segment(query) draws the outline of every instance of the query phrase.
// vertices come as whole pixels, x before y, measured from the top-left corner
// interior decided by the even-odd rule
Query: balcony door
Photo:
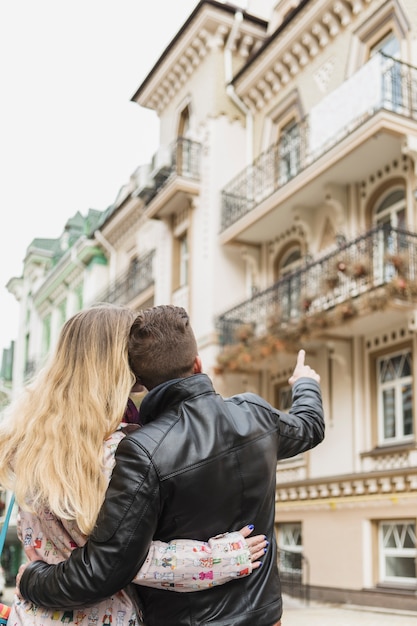
[[[382,58],[383,103],[385,108],[390,110],[400,112],[403,103],[402,90],[400,55],[400,43],[397,37],[393,33],[389,33],[371,49],[371,55],[380,54]]]
[[[191,145],[188,138],[190,130],[190,110],[188,105],[181,111],[178,128],[176,152],[175,156],[176,160],[176,170],[178,175],[183,176],[188,176],[191,171],[192,162]]]
[[[277,260],[274,267],[275,281],[278,285],[278,304],[281,311],[281,320],[286,321],[299,317],[300,312],[301,286],[301,279],[300,272],[297,272],[301,264],[301,250],[298,244],[287,249]]]
[[[406,229],[406,203],[404,190],[398,189],[389,193],[376,207],[374,214],[374,225],[378,227],[375,255],[375,279],[377,284],[381,284],[391,281],[396,275],[398,265],[395,260],[399,261],[406,245],[405,237],[400,233]]]
[[[282,129],[280,139],[280,146],[279,150],[280,156],[280,184],[283,185],[297,175],[300,169],[301,157],[301,150],[300,146],[301,142],[300,133],[300,127],[294,119]]]

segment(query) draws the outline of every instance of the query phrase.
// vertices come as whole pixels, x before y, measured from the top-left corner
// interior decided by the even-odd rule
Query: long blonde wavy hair
[[[103,304],[79,312],[67,321],[62,329],[56,349],[49,361],[11,407],[6,418],[0,424],[0,484],[14,491],[17,501],[22,508],[35,512],[44,506],[63,520],[75,520],[80,530],[87,536],[93,528],[108,484],[103,471],[103,442],[121,423],[129,393],[135,380],[128,363],[128,334],[136,315],[131,309]]]

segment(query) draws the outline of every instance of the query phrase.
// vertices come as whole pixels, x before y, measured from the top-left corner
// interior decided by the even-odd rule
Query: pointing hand
[[[320,383],[320,376],[309,366],[305,364],[305,350],[302,349],[298,352],[297,361],[295,368],[292,375],[288,381],[291,386],[295,383],[295,381],[302,377],[306,377],[314,379],[316,382]]]

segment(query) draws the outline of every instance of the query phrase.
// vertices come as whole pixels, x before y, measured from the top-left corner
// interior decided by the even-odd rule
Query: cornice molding
[[[278,30],[265,43],[262,50],[258,54],[249,64],[238,73],[233,81],[236,91],[248,108],[254,113],[263,109],[268,104],[272,97],[284,87],[344,30],[356,20],[366,7],[380,0],[317,0],[307,6],[304,11],[297,15],[277,37]]]
[[[139,105],[154,110],[160,115],[173,98],[190,78],[210,51],[224,48],[234,23],[235,13],[225,9],[222,5],[214,6],[210,3],[204,3],[201,9],[193,18],[187,26],[166,50],[132,98]],[[261,20],[256,20],[243,11],[244,18],[240,25],[233,49],[233,54],[240,58],[242,66],[259,48],[265,39],[267,23]]]
[[[134,197],[132,193],[128,194],[119,205],[115,206],[112,214],[99,229],[110,244],[114,247],[122,242],[124,238],[132,235],[138,227],[143,219],[144,213],[144,204],[140,198]]]

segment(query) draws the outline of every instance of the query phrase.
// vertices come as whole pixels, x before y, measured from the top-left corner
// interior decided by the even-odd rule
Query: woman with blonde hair
[[[113,467],[115,450],[125,434],[123,420],[128,398],[135,381],[129,365],[127,346],[128,335],[136,314],[127,308],[103,304],[79,312],[67,321],[63,327],[54,353],[46,365],[10,408],[7,418],[0,423],[0,485],[14,491],[19,508],[18,535],[26,549],[36,551],[35,557],[52,564],[65,560],[74,548],[84,544],[96,521]],[[153,542],[148,557],[134,582],[181,591],[196,591],[246,575],[258,566],[266,544],[262,535],[245,540],[251,529],[247,527],[240,532],[222,535],[205,543],[189,540],[167,543]],[[54,611],[37,607],[16,597],[9,619],[10,626],[21,624],[51,626],[53,621],[75,622],[77,626],[93,626],[115,622],[115,626],[131,626],[140,621],[139,609],[133,605],[128,588],[90,608],[82,607],[74,611]],[[207,563],[211,574],[206,576]],[[213,551],[219,550],[218,559]]]

